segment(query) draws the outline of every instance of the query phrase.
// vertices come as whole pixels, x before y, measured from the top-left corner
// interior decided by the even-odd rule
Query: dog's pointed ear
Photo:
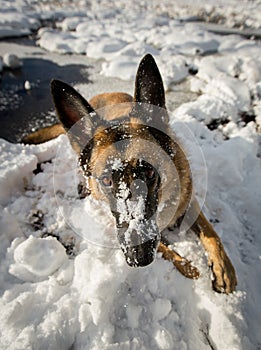
[[[73,88],[69,85],[61,81],[57,80],[51,80],[51,92],[55,107],[57,115],[63,126],[68,133],[69,138],[73,146],[77,150],[83,148],[89,140],[93,137],[93,133],[96,128],[100,125],[101,121],[100,117],[86,100]]]
[[[156,63],[152,55],[147,53],[142,59],[139,65],[136,76],[135,86],[134,101],[140,103],[145,103],[154,105],[162,108],[166,108],[165,105],[165,95],[163,83],[162,78]]]
[[[70,128],[82,118],[91,114],[95,117],[95,111],[85,99],[73,88],[69,85],[61,81],[57,80],[51,80],[51,91],[55,107],[58,117],[66,130],[68,131]]]

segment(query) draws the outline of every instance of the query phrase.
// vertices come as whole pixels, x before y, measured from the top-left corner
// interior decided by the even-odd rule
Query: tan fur
[[[94,109],[99,111],[99,115],[104,119],[109,121],[121,117],[119,116],[127,115],[131,107],[131,103],[134,99],[129,94],[117,92],[116,93],[112,92],[113,93],[105,93],[94,96],[90,101],[90,104]],[[114,106],[117,105],[117,108]]]
[[[128,103],[133,101],[133,97],[130,95],[126,93],[118,92],[112,92],[110,93],[105,93],[99,94],[90,99],[90,105],[96,110],[102,108],[106,106],[124,103]]]
[[[62,125],[60,124],[57,124],[43,128],[24,137],[21,142],[27,144],[37,144],[41,143],[46,142],[55,138],[62,134],[66,133]]]

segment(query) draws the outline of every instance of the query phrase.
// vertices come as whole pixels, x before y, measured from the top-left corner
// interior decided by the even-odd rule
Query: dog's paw
[[[187,278],[192,279],[198,279],[200,275],[200,273],[198,269],[194,266],[191,264],[192,263],[184,258],[183,259],[182,261],[175,261],[174,259],[173,263],[174,265],[181,274]]]
[[[214,259],[210,262],[214,278],[213,279],[213,289],[217,292],[221,293],[225,293],[227,294],[232,292],[236,290],[237,280],[235,270],[230,260],[226,254],[227,253],[223,252],[222,257]]]
[[[186,259],[178,254],[178,253],[173,250],[175,249],[171,249],[167,246],[161,242],[160,243],[158,248],[158,252],[162,253],[163,258],[167,260],[172,262],[179,272],[187,278],[194,279],[198,279],[200,275],[199,271],[196,267],[191,264],[191,262]]]

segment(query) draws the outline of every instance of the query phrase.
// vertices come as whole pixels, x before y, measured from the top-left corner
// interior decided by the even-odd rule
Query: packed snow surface
[[[195,180],[196,195],[205,199],[204,211],[218,232],[235,267],[238,279],[237,291],[230,295],[216,294],[211,287],[211,276],[204,251],[193,233],[180,232],[173,240],[175,249],[192,262],[202,273],[198,280],[185,279],[170,262],[164,260],[158,255],[154,263],[145,268],[131,268],[126,264],[124,256],[115,241],[113,221],[105,205],[78,198],[77,189],[79,178],[75,156],[65,135],[42,145],[32,146],[16,145],[0,139],[0,296],[0,349],[154,349],[195,350],[208,349],[251,350],[261,349],[261,281],[261,215],[261,163],[260,133],[261,117],[261,43],[253,38],[248,40],[236,35],[221,36],[208,32],[200,24],[190,21],[195,15],[231,26],[260,28],[260,1],[150,1],[134,2],[130,9],[129,1],[84,1],[66,2],[2,0],[0,12],[0,37],[29,34],[37,30],[37,43],[46,50],[66,54],[84,54],[100,67],[97,77],[100,87],[111,77],[117,78],[110,88],[116,92],[119,79],[127,80],[131,92],[138,62],[147,51],[154,55],[168,91],[166,98],[170,111],[170,123],[187,152]],[[174,109],[173,93],[177,83],[185,79],[189,82],[189,92],[198,93],[197,98]],[[89,99],[96,88],[94,80],[94,85],[79,84],[76,88]],[[7,52],[0,64],[0,70],[12,63],[23,64]],[[55,28],[43,26],[51,20],[55,22]]]

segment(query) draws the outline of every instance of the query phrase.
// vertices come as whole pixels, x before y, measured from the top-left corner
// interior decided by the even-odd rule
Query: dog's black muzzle
[[[112,176],[112,195],[110,198],[110,205],[112,213],[116,220],[117,234],[118,241],[127,261],[128,265],[135,267],[147,266],[154,261],[160,238],[160,234],[156,222],[160,181],[160,177],[156,169],[151,165],[144,161],[135,161],[135,167],[128,161],[121,171],[115,171]]]
[[[148,265],[154,261],[156,253],[160,239],[159,231],[154,220],[150,220],[147,222],[135,222],[135,228],[131,226],[133,226],[131,221],[129,224],[125,223],[117,226],[117,230],[118,240],[125,257],[127,264],[132,267],[143,267]]]

